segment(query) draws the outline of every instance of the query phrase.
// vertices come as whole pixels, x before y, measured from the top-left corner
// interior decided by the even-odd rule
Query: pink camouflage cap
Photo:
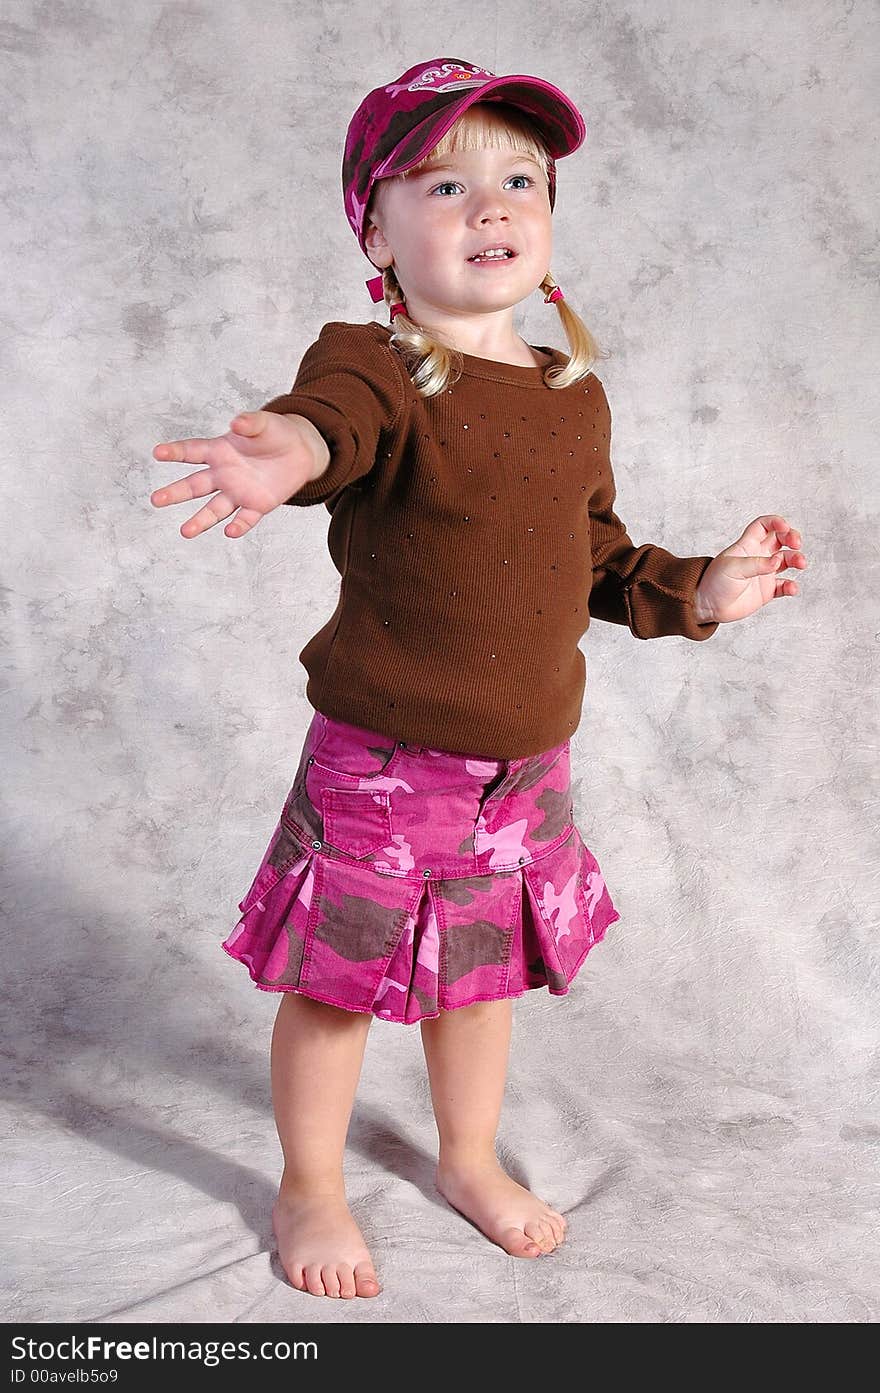
[[[347,130],[342,170],[342,182],[346,215],[364,253],[368,255],[364,239],[365,213],[375,180],[405,172],[424,158],[467,108],[478,101],[502,101],[522,109],[536,124],[549,155],[549,202],[553,210],[556,190],[556,160],[577,150],[586,138],[586,126],[580,111],[562,91],[543,79],[519,74],[498,76],[484,68],[457,59],[441,58],[413,66],[394,82],[371,91],[356,110]],[[366,282],[374,301],[382,298],[382,275]]]

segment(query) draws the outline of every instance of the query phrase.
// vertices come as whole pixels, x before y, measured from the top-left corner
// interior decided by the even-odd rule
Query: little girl
[[[573,822],[569,744],[581,716],[586,671],[579,643],[592,617],[627,626],[640,639],[676,634],[699,641],[799,587],[779,573],[806,567],[799,534],[778,514],[757,517],[719,556],[676,557],[657,545],[634,546],[617,514],[610,456],[611,417],[603,386],[592,370],[598,347],[549,272],[557,159],[577,150],[586,135],[581,113],[561,91],[535,76],[499,76],[459,60],[436,59],[367,94],[349,125],[342,171],[346,216],[377,274],[367,288],[390,308],[390,324],[328,322],[304,355],[291,391],[233,419],[226,435],[157,444],[155,458],[207,466],[153,493],[155,507],[211,497],[179,530],[187,539],[228,518],[225,535],[240,538],[278,505],[327,504],[330,552],[342,579],[335,612],[301,651],[313,713],[292,787],[224,950],[245,965],[258,988],[282,993],[271,1043],[271,1091],[285,1166],[272,1219],[284,1270],[297,1289],[332,1297],[377,1296],[377,1271],[344,1196],[343,1151],[371,1019],[420,1024],[439,1139],[438,1190],[497,1245],[522,1259],[550,1253],[564,1240],[564,1215],[506,1175],[494,1154],[511,1038],[511,1000],[539,986],[564,996],[587,954],[618,916],[597,862]],[[537,289],[555,306],[570,351],[527,345],[514,328],[514,310]]]

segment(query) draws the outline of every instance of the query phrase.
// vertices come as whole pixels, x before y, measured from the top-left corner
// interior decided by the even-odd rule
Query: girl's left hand
[[[808,564],[803,552],[801,535],[780,515],[763,515],[750,523],[737,541],[717,555],[704,573],[695,595],[695,606],[698,622],[730,622],[747,617],[775,598],[798,595],[800,589],[794,580],[781,578],[780,572],[790,568],[805,569]]]

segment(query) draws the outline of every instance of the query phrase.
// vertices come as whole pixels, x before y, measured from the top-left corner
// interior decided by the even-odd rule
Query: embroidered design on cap
[[[449,92],[467,86],[480,86],[486,79],[497,76],[490,70],[451,63],[445,63],[439,67],[431,66],[425,69],[409,84],[390,84],[384,89],[389,96],[394,96],[403,91],[412,92],[424,90],[442,92]]]

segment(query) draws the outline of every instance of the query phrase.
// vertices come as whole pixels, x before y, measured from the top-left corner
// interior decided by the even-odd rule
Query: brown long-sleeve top
[[[406,742],[503,760],[535,754],[571,738],[579,723],[585,686],[585,660],[578,643],[593,617],[626,626],[640,639],[677,634],[697,641],[712,637],[718,623],[696,623],[693,595],[712,556],[677,557],[656,544],[634,545],[614,510],[615,487],[610,458],[611,416],[603,385],[594,375],[564,390],[547,387],[541,367],[516,366],[463,353],[463,375],[432,399],[419,395],[390,339],[391,327],[329,321],[305,353],[291,391],[266,402],[262,409],[306,416],[323,436],[331,452],[327,471],[286,500],[299,507],[324,502],[331,514],[327,544],[341,580],[336,610],[298,655],[308,674],[307,699],[321,713]],[[559,349],[543,349],[562,364],[568,357]]]

